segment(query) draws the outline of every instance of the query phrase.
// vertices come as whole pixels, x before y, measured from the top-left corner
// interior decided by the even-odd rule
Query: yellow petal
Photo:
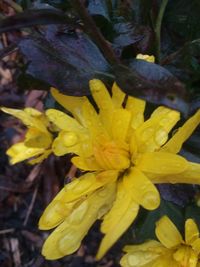
[[[118,172],[116,171],[111,170],[109,171],[105,171],[95,174],[97,173],[89,173],[89,172],[83,175],[79,178],[74,180],[70,183],[65,186],[65,193],[64,198],[65,202],[70,202],[85,196],[90,193],[103,186],[109,183],[115,182],[118,176]]]
[[[173,248],[179,245],[183,242],[181,235],[176,227],[173,223],[167,216],[163,216],[156,224],[156,227],[155,232],[158,239],[166,248]]]
[[[144,153],[138,160],[136,164],[137,168],[141,170],[142,171],[157,174],[164,175],[171,174],[175,174],[184,172],[188,168],[189,164],[183,157],[171,153],[163,152],[147,152],[149,153]]]
[[[121,108],[125,97],[125,93],[120,89],[116,83],[117,82],[114,82],[112,88],[112,101],[116,109],[117,108]]]
[[[74,252],[78,249],[80,245],[82,240],[94,222],[100,217],[108,211],[114,199],[115,194],[116,186],[115,184],[110,184],[105,187],[95,192],[91,195],[78,206],[65,220],[60,226],[58,226],[45,242],[43,246],[42,253],[47,259],[51,260],[60,258],[66,255],[72,254]]]
[[[131,117],[131,113],[127,110],[120,108],[122,109],[116,109],[113,114],[112,121],[112,135],[114,140],[117,140],[126,141],[127,136],[129,127],[130,125]]]
[[[159,193],[157,189],[153,184],[141,171],[134,167],[131,167],[124,176],[123,182],[125,187],[127,191],[130,191],[130,193],[135,202],[141,205],[145,208],[149,210],[153,210],[157,208],[160,204],[160,197]]]
[[[66,192],[64,187],[50,203],[46,208],[41,217],[39,221],[39,229],[43,230],[47,230],[55,227],[65,220],[65,218],[72,212],[75,205],[80,200],[67,203],[65,200],[65,196]]]
[[[88,98],[84,96],[82,97],[78,97],[65,95],[61,93],[56,89],[55,88],[51,88],[51,93],[55,100],[67,110],[71,112],[73,116],[81,122],[81,114],[82,106],[85,101],[89,101],[86,99]]]
[[[198,254],[197,254],[193,251],[191,247],[187,246],[180,246],[175,252],[173,255],[173,257],[179,264],[179,266],[193,267],[197,267],[196,266],[198,259]]]
[[[30,127],[26,133],[25,138],[24,144],[28,147],[43,148],[49,148],[49,145],[50,147],[52,141],[52,137],[50,133],[41,131],[36,128],[32,127]]]
[[[193,241],[191,245],[193,250],[198,254],[200,254],[200,238],[198,238],[194,241]]]
[[[48,109],[46,112],[46,114],[50,121],[54,123],[55,125],[61,129],[68,131],[76,132],[81,131],[83,131],[83,127],[73,118],[66,114],[58,110],[54,109]]]
[[[121,262],[120,260],[120,265],[123,267],[142,267],[153,266],[154,262],[159,256],[160,255],[153,252],[145,251],[136,251],[138,252],[130,253],[129,253],[122,257]]]
[[[37,156],[41,154],[45,151],[43,148],[32,148],[25,146],[23,142],[19,142],[21,143],[17,143],[10,147],[6,152],[6,153],[10,158],[10,162],[11,164],[15,164],[17,163],[33,157]]]
[[[109,212],[104,218],[101,227],[101,231],[106,234],[105,235],[100,245],[96,258],[99,259],[103,257],[104,255],[110,248],[120,237],[127,229],[129,227],[136,217],[138,213],[139,205],[133,201],[130,192],[127,192],[122,182],[119,182],[118,185],[116,200],[115,201],[112,208]]]
[[[11,115],[19,119],[23,122],[23,124],[29,127],[34,127],[44,132],[47,132],[46,126],[44,123],[43,116],[42,118],[42,113],[32,108],[27,108],[23,110],[17,109],[5,108],[1,108],[2,111]]]
[[[148,62],[154,63],[155,61],[155,57],[152,55],[137,54],[136,59],[140,59],[144,60]]]
[[[29,160],[28,163],[32,165],[35,164],[37,164],[41,162],[45,159],[49,157],[48,156],[52,153],[52,151],[50,148],[49,150],[45,150],[41,155],[36,157],[36,158]]]
[[[159,149],[167,140],[169,131],[171,130],[178,120],[179,120],[180,116],[179,112],[169,109],[165,107],[158,107],[153,113],[149,119],[143,123],[140,127],[136,129],[135,134],[137,138],[138,148],[139,148],[139,152],[143,153],[146,152],[152,152]]]
[[[163,246],[160,242],[153,240],[149,240],[151,241],[148,241],[142,244],[136,245],[126,245],[123,249],[123,251],[128,253],[139,251],[150,251],[160,254],[158,253],[162,253],[166,251],[166,248],[164,247]]]
[[[127,102],[126,105],[126,109],[130,111],[132,115],[131,126],[134,129],[138,128],[144,121],[144,112],[146,103],[145,101],[134,97],[128,96]]]
[[[196,240],[198,237],[199,239],[199,232],[198,227],[194,220],[192,219],[187,219],[185,223],[185,238],[186,244],[190,244]]]
[[[188,166],[186,170],[178,174],[168,175],[163,175],[153,174],[149,173],[147,174],[150,179],[153,183],[177,183],[196,184],[200,184],[200,164],[189,162],[188,161]]]
[[[86,158],[80,157],[76,156],[78,157],[73,157],[71,161],[76,167],[82,170],[89,171],[103,170],[102,169],[100,165],[99,165],[94,157]]]
[[[180,150],[183,144],[190,136],[199,124],[200,122],[200,110],[199,110],[188,120],[187,120],[185,124],[181,127],[178,130],[172,137],[164,146],[162,149],[164,151],[174,153],[178,153]]]

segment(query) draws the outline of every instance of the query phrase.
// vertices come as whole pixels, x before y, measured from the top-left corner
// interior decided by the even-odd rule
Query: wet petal
[[[22,142],[18,143],[17,143],[10,147],[6,152],[6,153],[10,158],[10,162],[11,164],[15,164],[17,163],[33,157],[37,156],[41,154],[45,151],[43,148],[32,148],[25,146],[26,145]]]
[[[182,243],[183,243],[183,240],[180,233],[176,227],[173,223],[167,216],[163,216],[156,224],[156,227],[155,232],[158,239],[166,248],[173,248]]]
[[[120,89],[116,83],[117,82],[114,82],[112,88],[112,101],[116,109],[117,108],[121,108],[125,97],[125,93]]]
[[[196,240],[198,237],[199,239],[199,232],[198,227],[194,220],[192,219],[187,219],[185,223],[185,238],[186,244],[190,244]]]
[[[82,240],[94,222],[99,218],[99,213],[101,216],[107,212],[110,207],[110,204],[114,199],[116,187],[115,184],[110,184],[104,188],[97,191],[91,195],[78,206],[65,220],[62,224],[55,229],[45,242],[43,246],[42,253],[47,259],[51,260],[60,258],[66,255],[72,254],[74,252],[78,249],[80,245]]]
[[[43,148],[49,148],[49,147],[51,144],[52,140],[52,136],[51,134],[47,132],[43,132],[34,127],[30,127],[26,133],[25,138],[24,144],[28,147]]]
[[[70,202],[85,196],[90,193],[103,186],[109,183],[115,182],[118,176],[118,171],[114,171],[110,170],[112,171],[105,171],[98,173],[89,173],[89,172],[83,175],[79,178],[74,180],[70,183],[65,186],[65,194],[64,198],[65,202]]]
[[[164,175],[171,174],[175,174],[184,172],[188,168],[189,164],[186,159],[178,155],[172,154],[173,153],[161,152],[147,152],[149,153],[144,153],[138,160],[136,163],[137,168],[141,170],[142,171],[151,173]]]
[[[144,121],[144,113],[146,102],[143,100],[130,96],[129,95],[127,101],[126,105],[126,109],[131,112],[132,116],[131,123],[131,127],[134,129],[138,128]]]
[[[199,110],[189,119],[188,119],[184,125],[178,129],[178,130],[172,137],[164,146],[162,149],[162,151],[164,151],[174,153],[178,153],[180,150],[183,144],[190,136],[199,124],[200,122],[200,110]]]
[[[117,140],[126,141],[127,136],[130,124],[131,118],[131,114],[128,110],[122,109],[116,109],[113,114],[112,121],[112,135],[114,140]]]
[[[89,171],[91,171],[102,170],[101,166],[97,163],[96,159],[93,157],[86,158],[80,157],[76,156],[78,157],[73,157],[71,161],[76,167],[82,170]]]
[[[141,171],[134,167],[130,168],[124,176],[123,182],[125,187],[127,191],[130,191],[130,193],[135,202],[141,205],[145,208],[149,210],[153,210],[157,208],[160,204],[160,197],[159,193],[157,189],[153,184]]]
[[[73,118],[66,114],[58,110],[54,109],[48,109],[46,112],[46,114],[50,121],[54,123],[55,125],[61,129],[68,131],[79,132],[79,131],[83,131],[83,127]]]
[[[133,201],[130,192],[127,192],[122,182],[118,182],[117,194],[116,199],[111,210],[109,212],[104,218],[101,227],[101,231],[106,234],[105,235],[101,242],[96,258],[99,259],[103,257],[104,255],[110,248],[120,237],[127,229],[129,227],[136,217],[138,213],[139,205]]]
[[[200,164],[189,162],[188,161],[188,165],[187,169],[179,174],[167,175],[161,175],[149,173],[147,173],[147,175],[152,182],[155,183],[177,183],[196,184],[200,184]]]
[[[81,122],[82,121],[81,117],[82,118],[81,112],[83,103],[86,101],[88,101],[87,97],[83,96],[84,97],[78,97],[65,95],[61,93],[56,89],[55,88],[51,88],[51,93],[55,100],[67,110],[71,112],[73,116]]]
[[[31,108],[27,108],[23,110],[18,109],[4,108],[6,107],[0,109],[2,110],[2,111],[11,115],[17,118],[23,122],[23,124],[29,127],[34,127],[44,132],[47,132],[46,126],[44,122],[43,115],[42,113],[35,109]]]

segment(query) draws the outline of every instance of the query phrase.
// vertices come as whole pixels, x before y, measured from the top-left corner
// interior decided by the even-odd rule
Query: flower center
[[[176,251],[173,255],[173,257],[180,265],[182,267],[196,266],[198,258],[198,256],[193,249],[189,246],[185,245],[181,245]]]
[[[114,141],[110,141],[103,144],[95,144],[94,147],[94,155],[96,160],[101,167],[105,169],[120,170],[122,171],[126,169],[130,166],[130,157],[129,152],[128,145],[124,143],[123,144],[119,144],[119,142],[115,143]]]

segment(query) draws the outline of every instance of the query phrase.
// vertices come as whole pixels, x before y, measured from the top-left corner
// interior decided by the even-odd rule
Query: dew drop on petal
[[[154,138],[155,141],[157,145],[161,146],[162,145],[167,141],[168,137],[168,135],[166,131],[162,129],[161,129],[157,131],[156,132]]]
[[[63,139],[64,145],[68,147],[71,146],[75,145],[78,141],[78,139],[77,135],[73,132],[65,132],[67,133],[63,134]]]

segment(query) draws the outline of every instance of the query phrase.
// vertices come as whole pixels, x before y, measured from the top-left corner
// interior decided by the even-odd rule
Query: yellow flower
[[[33,108],[26,108],[23,110],[7,108],[4,107],[0,109],[6,113],[10,114],[21,120],[28,128],[26,133],[24,142],[20,142],[15,144],[8,149],[6,153],[10,158],[10,163],[13,164],[20,162],[24,160],[29,159],[35,157],[31,160],[28,162],[31,164],[39,163],[44,159],[48,157],[51,152],[50,146],[52,142],[52,137],[47,129],[48,123],[47,117],[39,111]]]
[[[200,183],[200,165],[189,162],[182,157],[177,155],[184,141],[189,137],[200,121],[200,110],[188,120],[173,136],[167,143],[168,134],[181,116],[178,112],[162,106],[157,108],[153,113],[150,118],[144,121],[145,101],[129,96],[125,100],[125,95],[114,82],[112,89],[112,98],[102,82],[95,79],[90,81],[91,94],[97,106],[96,110],[86,97],[74,97],[61,94],[56,89],[52,89],[52,96],[74,116],[72,117],[60,111],[52,109],[47,110],[46,114],[49,120],[55,124],[60,130],[58,137],[53,141],[52,149],[56,155],[63,155],[67,153],[77,154],[71,159],[75,166],[86,172],[80,178],[76,178],[62,189],[45,210],[39,222],[40,229],[49,229],[58,226],[48,238],[44,244],[42,252],[47,259],[56,259],[72,253],[80,247],[80,242],[87,233],[93,223],[98,219],[102,218],[101,231],[105,234],[97,254],[99,260],[119,238],[133,222],[137,216],[140,205],[149,210],[155,210],[160,205],[160,196],[153,183]]]
[[[149,56],[150,55],[137,54],[136,59],[140,59],[144,60],[148,62],[154,63],[155,61],[155,57],[153,55]]]
[[[167,216],[164,216],[157,222],[155,232],[157,237],[160,242],[153,240],[148,241],[144,244],[136,245],[125,246],[124,251],[128,253],[122,257],[120,264],[124,267],[199,267],[200,265],[199,257],[200,253],[200,242],[199,231],[197,226],[193,219],[187,219],[185,223],[185,240],[184,240],[176,227],[173,223]]]

